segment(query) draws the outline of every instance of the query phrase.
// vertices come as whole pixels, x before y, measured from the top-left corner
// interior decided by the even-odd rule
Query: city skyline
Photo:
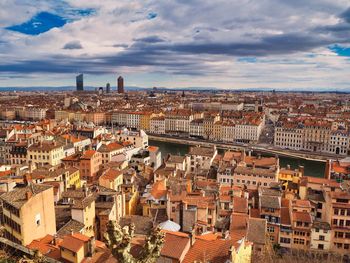
[[[74,77],[82,72],[88,86],[104,86],[107,82],[115,84],[115,75],[123,75],[128,81],[128,86],[180,88],[195,87],[210,87],[222,89],[252,89],[257,88],[282,90],[333,90],[344,91],[349,88],[347,76],[350,68],[349,60],[350,52],[349,44],[350,10],[347,1],[310,1],[306,3],[299,1],[250,1],[242,2],[222,1],[213,3],[209,1],[164,1],[160,2],[128,1],[66,1],[58,3],[54,1],[23,1],[7,2],[2,5],[2,14],[0,20],[0,87],[27,86],[75,86]],[[14,9],[16,9],[16,16],[10,15]]]

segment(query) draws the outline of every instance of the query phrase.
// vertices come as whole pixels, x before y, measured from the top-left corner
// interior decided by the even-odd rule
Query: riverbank
[[[287,167],[288,164],[292,169],[296,169],[300,166],[304,166],[305,175],[315,177],[324,177],[325,166],[325,162],[323,161],[309,160],[301,158],[282,156],[279,155],[280,161],[280,167]],[[157,138],[150,136],[149,145],[155,146],[159,147],[159,148],[162,153],[162,157],[166,157],[168,153],[169,154],[180,155],[186,155],[189,151],[190,145],[196,145],[194,144],[188,144],[186,139],[183,139],[182,142],[171,142],[162,140],[158,140]],[[223,153],[225,149],[218,148],[219,153]],[[272,154],[265,153],[267,154],[263,154],[267,156],[276,155]],[[253,154],[257,154],[257,152],[253,150]]]
[[[201,139],[187,138],[181,138],[172,136],[160,135],[153,135],[148,135],[150,140],[166,142],[173,143],[177,143],[189,145],[215,146],[219,149],[230,150],[242,150],[258,152],[264,154],[276,155],[294,158],[299,158],[314,161],[325,162],[329,159],[338,159],[339,156],[332,154],[301,151],[282,149],[270,145],[256,144],[238,144],[218,142],[214,142]]]

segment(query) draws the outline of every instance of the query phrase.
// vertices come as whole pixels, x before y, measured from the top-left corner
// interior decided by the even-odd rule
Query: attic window
[[[41,222],[41,218],[40,214],[37,214],[35,218],[36,225],[39,226],[40,226]]]

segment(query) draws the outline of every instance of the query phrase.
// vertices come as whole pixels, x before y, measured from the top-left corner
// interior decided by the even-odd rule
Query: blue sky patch
[[[147,16],[147,17],[149,20],[153,19],[157,17],[157,13],[153,12],[150,12]]]
[[[350,57],[350,48],[343,47],[339,45],[333,45],[329,47],[329,49],[337,54],[337,55],[342,56]]]
[[[56,27],[60,27],[64,26],[67,22],[68,21],[64,18],[60,16],[46,12],[40,12],[28,21],[21,24],[8,27],[6,29],[30,35],[37,35],[45,32],[50,30],[51,29]]]
[[[254,57],[240,57],[242,58],[238,58],[239,63],[240,62],[253,63],[257,62],[257,59]]]

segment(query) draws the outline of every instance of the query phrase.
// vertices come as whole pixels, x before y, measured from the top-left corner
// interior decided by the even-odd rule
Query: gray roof
[[[189,154],[192,155],[205,156],[209,157],[213,157],[215,152],[215,151],[214,147],[200,147],[196,146],[194,147],[190,147],[190,149]]]
[[[70,234],[72,230],[75,233],[79,232],[84,228],[84,224],[78,221],[71,219],[71,220],[67,222],[64,226],[57,231],[58,238],[59,237],[63,237]]]
[[[28,201],[26,197],[26,193],[29,192],[34,196],[42,192],[51,188],[53,187],[51,185],[41,184],[32,184],[27,186],[16,188],[13,190],[9,192],[3,194],[0,198],[4,201],[10,204],[16,208],[19,209]]]
[[[183,163],[185,159],[185,156],[175,155],[170,155],[167,161],[167,162],[172,163]]]
[[[269,208],[280,209],[281,207],[281,201],[280,197],[276,196],[268,196],[262,195],[264,196],[260,196],[260,204],[261,208]]]
[[[270,169],[256,168],[239,166],[235,168],[235,173],[240,174],[244,174],[257,175],[266,176],[274,178],[276,177],[276,173],[275,171]]]
[[[252,218],[251,217],[248,221],[247,240],[252,242],[256,244],[265,244],[266,240],[266,234],[267,224],[266,219]]]

